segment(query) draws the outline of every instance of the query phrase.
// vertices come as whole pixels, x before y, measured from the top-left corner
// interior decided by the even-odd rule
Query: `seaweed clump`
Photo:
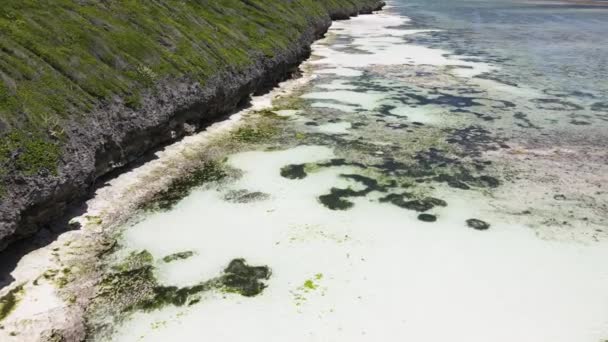
[[[221,180],[228,175],[220,163],[214,161],[210,161],[205,163],[202,167],[196,169],[184,177],[173,180],[168,188],[156,194],[152,199],[141,207],[146,210],[170,210],[181,200],[190,194],[192,189],[203,185],[204,184]]]
[[[486,222],[478,219],[473,218],[471,219],[466,220],[467,225],[471,228],[478,230],[485,230],[489,229],[490,226],[491,225]]]
[[[23,286],[21,285],[12,289],[5,295],[0,298],[0,321],[4,320],[16,307],[20,300],[23,292]]]
[[[186,304],[191,305],[199,301],[195,295],[208,290],[216,289],[231,293],[236,293],[249,297],[260,294],[267,287],[262,281],[269,279],[271,272],[268,266],[249,266],[244,259],[233,259],[220,276],[189,287],[165,286],[159,284],[154,274],[153,258],[149,251],[145,251],[131,253],[123,262],[112,267],[112,272],[103,279],[98,286],[97,303],[112,309],[116,314],[138,310],[148,311],[159,309],[167,305],[182,306]],[[193,256],[192,251],[173,254],[165,257],[163,261],[168,262]]]
[[[410,199],[414,196],[409,193],[404,193],[402,194],[390,194],[380,199],[380,202],[388,202],[399,207],[420,212],[424,212],[429,210],[437,206],[445,207],[448,204],[443,200],[432,197],[427,197],[420,199]]]
[[[209,280],[190,287],[162,286],[155,286],[153,289],[153,295],[139,303],[135,308],[147,311],[159,309],[167,305],[182,306],[186,304],[191,305],[199,302],[200,298],[194,296],[202,292],[214,289],[218,289],[228,293],[236,293],[246,297],[252,297],[260,294],[267,286],[262,280],[268,280],[271,273],[269,267],[265,266],[249,266],[244,259],[233,259],[220,277]]]
[[[183,251],[185,252],[180,252],[172,254],[166,256],[162,259],[165,263],[169,263],[174,261],[187,259],[191,257],[195,254],[193,251]]]
[[[233,132],[232,137],[237,141],[245,143],[255,143],[262,142],[268,139],[277,134],[278,130],[275,126],[267,125],[263,125],[261,124],[256,127],[242,127]]]
[[[291,164],[293,165],[288,165],[282,168],[281,167],[280,173],[282,177],[290,179],[304,179],[307,175],[306,171],[305,170],[305,164]]]
[[[425,222],[434,222],[438,219],[437,218],[435,215],[423,213],[424,214],[420,214],[418,217],[419,220]]]
[[[224,271],[225,274],[221,277],[219,281],[224,288],[229,292],[238,293],[244,296],[249,297],[260,294],[267,286],[262,280],[268,280],[271,274],[269,267],[265,266],[249,266],[244,259],[236,259],[231,261],[227,268]]]
[[[230,191],[224,196],[224,200],[229,202],[236,203],[249,203],[257,201],[262,201],[267,199],[271,196],[269,194],[257,191],[253,192],[244,189],[238,190]]]
[[[348,188],[347,189],[331,188],[329,194],[319,196],[319,201],[330,210],[346,210],[352,208],[355,204],[345,198],[362,197],[373,191],[387,192],[386,187],[379,184],[377,180],[364,176],[356,174],[342,174],[340,177],[353,180],[365,186],[365,188],[361,190],[355,190]],[[394,187],[394,184],[390,185]]]

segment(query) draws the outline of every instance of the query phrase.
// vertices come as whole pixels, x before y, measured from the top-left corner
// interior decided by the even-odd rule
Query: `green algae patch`
[[[354,181],[364,186],[364,189],[360,190],[354,190],[350,188],[345,189],[335,188],[331,188],[329,194],[319,196],[319,202],[329,209],[334,210],[347,210],[353,207],[355,205],[346,198],[363,197],[374,191],[385,192],[387,191],[387,187],[379,183],[376,179],[358,174],[341,174],[340,177]],[[396,182],[390,182],[389,186],[395,186]]]
[[[255,126],[251,126],[241,127],[236,130],[232,133],[232,138],[238,142],[247,143],[258,143],[263,142],[277,134],[279,131],[276,127],[269,124],[259,124]]]
[[[170,210],[181,200],[190,194],[192,189],[208,183],[220,181],[226,177],[227,173],[224,168],[223,164],[213,161],[209,161],[202,166],[189,173],[183,177],[174,179],[166,189],[154,195],[152,199],[140,207],[145,210]]]
[[[206,283],[195,285],[195,286],[179,288],[175,286],[158,286],[153,288],[153,292],[151,298],[146,299],[133,308],[146,311],[158,310],[168,305],[181,306],[186,304],[191,305],[189,302],[190,297],[194,295],[212,288],[212,284]]]
[[[329,194],[319,196],[319,202],[329,209],[332,210],[347,210],[353,207],[355,204],[343,198],[352,196],[355,192],[349,189],[345,189],[331,188]]]
[[[303,286],[308,289],[313,290],[317,288],[317,287],[312,280],[306,280]]]
[[[315,275],[313,279],[308,279],[304,282],[303,287],[309,290],[315,290],[319,287],[318,283],[315,283],[315,281],[317,282],[321,280],[323,277],[324,276],[320,273],[319,273]]]
[[[4,320],[7,317],[12,313],[17,306],[21,299],[24,293],[23,284],[10,290],[7,294],[0,298],[0,321]]]
[[[321,290],[321,295],[325,295],[325,288],[321,288],[321,282],[324,277],[322,273],[318,273],[309,279],[306,279],[301,286],[291,292],[296,306],[302,306],[308,299],[310,294],[317,291]]]
[[[95,225],[101,225],[103,222],[102,218],[98,216],[92,216],[88,215],[84,217],[86,218],[88,223]]]
[[[228,292],[237,293],[247,297],[255,296],[261,293],[267,285],[261,280],[268,280],[271,274],[269,267],[265,266],[249,266],[244,259],[234,259],[224,271],[225,274],[220,278],[219,282]]]
[[[282,116],[276,113],[275,110],[269,109],[262,109],[264,110],[259,110],[254,112],[254,114],[261,116],[268,119],[277,120],[288,120],[289,118],[285,116]]]
[[[118,272],[122,272],[130,270],[135,269],[141,268],[151,264],[154,259],[150,252],[145,250],[138,252],[132,252],[121,262],[111,267],[113,270]]]
[[[233,293],[248,297],[260,295],[267,286],[264,281],[268,280],[271,274],[270,268],[266,266],[251,266],[243,259],[233,259],[219,276],[188,287],[169,286],[161,285],[155,275],[154,259],[150,253],[145,251],[132,252],[121,261],[109,267],[107,273],[96,286],[97,293],[87,312],[87,324],[90,330],[101,336],[109,333],[107,329],[112,330],[112,325],[107,325],[108,317],[118,324],[130,316],[133,312],[140,311],[148,312],[158,310],[170,305],[179,307],[193,305],[201,301],[201,296],[204,292],[215,291],[222,293]],[[175,255],[168,256],[177,260],[191,253],[185,252],[179,256]]]
[[[267,287],[263,280],[268,280],[271,274],[270,269],[266,266],[249,266],[244,259],[236,259],[231,261],[220,277],[205,281],[193,286],[186,287],[166,286],[154,286],[150,296],[131,308],[132,309],[148,311],[160,309],[167,305],[179,306],[196,304],[200,301],[200,297],[194,296],[203,292],[216,289],[226,293],[235,293],[246,297],[250,297],[258,295]]]
[[[165,256],[162,260],[166,263],[170,263],[175,261],[188,259],[196,254],[192,251],[183,251],[185,252],[180,252]]]
[[[42,275],[33,281],[33,285],[38,286],[40,280],[44,279],[55,286],[56,288],[61,289],[67,286],[71,282],[73,281],[75,277],[71,269],[67,267],[60,270],[56,269],[49,269],[45,271]]]

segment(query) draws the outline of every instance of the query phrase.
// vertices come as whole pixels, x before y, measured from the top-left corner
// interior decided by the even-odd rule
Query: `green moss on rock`
[[[180,252],[165,256],[162,260],[166,263],[169,263],[174,261],[187,259],[191,257],[195,254],[193,251],[186,251],[184,252]]]
[[[249,143],[257,143],[262,142],[273,136],[278,133],[278,129],[275,126],[267,124],[260,124],[254,127],[248,126],[239,128],[235,131],[232,134],[233,139],[240,142]]]

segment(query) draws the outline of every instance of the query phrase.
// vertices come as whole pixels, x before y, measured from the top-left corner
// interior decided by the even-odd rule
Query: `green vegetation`
[[[320,281],[323,277],[324,276],[320,273],[319,273],[315,275],[314,279],[308,279],[304,282],[303,287],[304,289],[309,290],[314,290],[318,288],[319,284],[314,282],[316,281]]]
[[[12,171],[31,176],[45,170],[52,174],[57,171],[65,122],[80,120],[92,110],[118,97],[128,108],[139,109],[146,94],[154,93],[161,84],[184,78],[204,84],[209,77],[223,71],[240,71],[251,65],[253,56],[273,56],[279,51],[285,51],[310,25],[311,21],[326,16],[329,10],[355,7],[355,3],[375,3],[371,0],[295,0],[291,1],[261,0],[189,1],[176,0],[142,1],[4,0],[0,9],[0,182]]]
[[[22,131],[14,131],[5,136],[0,138],[0,181],[6,176],[11,168],[14,170],[28,176],[34,175],[40,172],[46,172],[53,175],[57,174],[57,161],[60,155],[60,149],[56,142],[46,140],[43,136],[35,134],[28,134]],[[3,191],[2,183],[0,182],[0,195]]]
[[[274,110],[268,109],[264,109],[254,112],[254,113],[263,117],[266,118],[278,120],[286,120],[289,118],[288,117],[277,114]]]
[[[271,124],[267,123],[260,123],[254,127],[252,126],[241,127],[232,133],[232,137],[237,141],[246,143],[250,143],[261,142],[266,140],[274,135],[278,133],[277,127]]]
[[[117,272],[124,272],[135,269],[142,268],[149,265],[154,261],[153,256],[146,250],[139,252],[131,252],[122,262],[118,264],[113,266],[112,269]]]
[[[168,263],[179,260],[183,260],[192,257],[195,253],[192,251],[186,251],[184,252],[180,252],[165,256],[162,260],[166,263]]]

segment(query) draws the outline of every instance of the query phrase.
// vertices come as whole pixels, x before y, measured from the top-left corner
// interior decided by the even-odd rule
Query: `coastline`
[[[326,32],[333,19],[339,20],[380,9],[384,3],[376,0],[335,2],[323,16],[309,19],[307,28],[283,50],[277,51],[272,55],[264,55],[255,50],[247,68],[240,70],[231,67],[226,70],[219,70],[203,84],[187,77],[160,79],[155,83],[153,91],[142,93],[138,109],[130,108],[126,100],[117,96],[108,102],[96,107],[84,117],[67,121],[62,129],[64,136],[55,172],[43,169],[25,174],[11,171],[7,174],[0,174],[3,179],[0,208],[0,250],[13,242],[30,236],[49,223],[60,219],[70,207],[88,197],[98,179],[111,172],[129,165],[149,151],[161,147],[204,128],[210,123],[231,113],[245,105],[251,94],[258,94],[266,92],[279,82],[291,76],[295,69],[310,53],[309,45]]]
[[[155,159],[120,174],[97,188],[94,195],[88,195],[85,212],[69,223],[80,228],[62,233],[49,244],[23,256],[12,273],[13,281],[0,290],[0,297],[4,299],[16,292],[14,304],[0,322],[0,337],[8,339],[25,339],[33,341],[53,341],[59,337],[63,341],[82,341],[88,338],[84,319],[105,265],[100,264],[100,258],[114,248],[115,238],[120,232],[116,230],[129,219],[129,215],[152,196],[168,186],[172,181],[186,175],[194,168],[201,166],[201,160],[195,160],[194,155],[213,155],[213,141],[228,131],[238,129],[243,117],[269,107],[273,98],[287,95],[310,80],[311,75],[306,73],[293,79],[287,79],[309,55],[308,46],[321,37],[329,29],[330,23],[326,22],[298,42],[307,48],[300,47],[289,68],[279,63],[280,76],[273,76],[270,83],[278,86],[262,95],[253,96],[250,103],[227,118],[211,124],[203,123],[198,129],[183,125],[184,130],[163,141],[164,147],[155,152]],[[384,2],[376,1],[377,5],[372,7],[366,6],[347,10],[339,9],[329,15],[333,20],[344,20],[358,14],[369,14],[384,7]],[[77,278],[65,285],[61,277],[66,272],[74,272]],[[68,206],[60,200],[53,209],[60,212]],[[253,90],[249,90],[242,95],[246,100]],[[225,113],[220,111],[219,118]]]
[[[483,70],[505,71],[504,64],[466,55],[415,43],[439,30],[418,31],[407,11],[389,5],[382,13],[337,23],[326,37],[312,45],[313,56],[301,66],[303,77],[283,84],[268,96],[255,98],[254,108],[167,147],[153,160],[114,179],[87,202],[89,211],[75,219],[84,228],[65,234],[52,245],[25,258],[14,276],[27,281],[13,283],[13,297],[21,300],[11,316],[35,315],[42,306],[48,312],[68,303],[72,323],[86,320],[84,328],[61,330],[64,325],[43,312],[34,325],[50,326],[46,339],[85,330],[87,340],[116,341],[183,339],[231,340],[235,339],[308,341],[318,338],[355,341],[393,339],[442,341],[465,336],[471,341],[505,340],[601,340],[606,334],[606,280],[602,260],[606,259],[605,207],[600,191],[606,177],[602,143],[577,145],[572,133],[585,132],[585,139],[594,140],[587,130],[557,130],[543,123],[542,117],[560,117],[558,110],[537,108],[534,102],[547,96],[525,82],[509,84]],[[263,294],[248,297],[229,288],[198,288],[216,278],[233,257],[267,270]],[[176,303],[161,297],[151,311],[141,307],[141,298],[154,298],[151,288],[185,295]],[[32,332],[27,322],[6,332]],[[152,270],[131,284],[127,275]],[[513,115],[534,107],[537,115]],[[470,226],[472,218],[485,226]]]

